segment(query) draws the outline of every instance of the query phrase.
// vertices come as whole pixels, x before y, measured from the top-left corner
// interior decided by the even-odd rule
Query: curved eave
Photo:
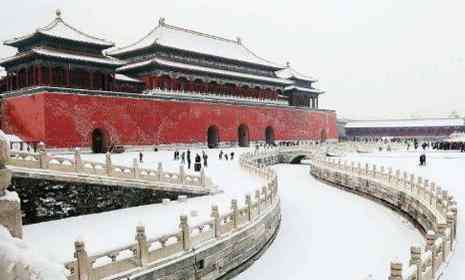
[[[95,43],[76,40],[72,40],[72,39],[55,36],[49,35],[51,34],[46,34],[39,31],[35,31],[37,32],[22,37],[16,38],[9,40],[3,42],[4,45],[13,47],[18,48],[24,45],[28,45],[28,41],[32,41],[37,38],[41,36],[52,39],[57,40],[59,40],[76,44],[79,44],[93,47],[97,49],[104,50],[112,47],[116,44],[110,42],[106,44],[97,44]]]
[[[193,72],[207,73],[212,74],[217,76],[228,77],[235,79],[252,80],[270,83],[277,85],[284,86],[292,84],[292,81],[287,80],[279,78],[268,77],[236,72],[225,70],[217,69],[201,66],[185,64],[186,63],[175,62],[162,59],[152,59],[150,60],[144,61],[123,66],[117,69],[118,72],[129,72],[132,70],[145,68],[154,65],[161,67],[171,68],[185,70]]]
[[[0,61],[0,66],[7,66],[15,63],[24,59],[33,58],[34,56],[41,57],[53,58],[68,61],[73,61],[93,64],[96,65],[103,65],[113,67],[115,68],[124,64],[124,62],[115,60],[111,58],[104,58],[90,57],[73,54],[66,53],[62,53],[55,51],[51,50],[39,49],[32,49],[32,50],[1,60]]]

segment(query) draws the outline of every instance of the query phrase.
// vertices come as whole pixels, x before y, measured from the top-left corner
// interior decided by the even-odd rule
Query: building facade
[[[175,143],[208,143],[212,148],[222,142],[236,142],[241,146],[248,146],[250,141],[301,140],[324,140],[337,138],[335,111],[319,109],[318,98],[324,92],[313,87],[316,79],[300,74],[289,66],[281,66],[261,58],[246,48],[240,39],[231,40],[166,24],[164,19],[142,39],[126,47],[116,48],[113,43],[84,33],[65,22],[58,10],[57,16],[50,24],[30,34],[5,41],[5,45],[17,48],[18,54],[0,61],[0,65],[6,69],[6,76],[0,80],[1,104],[1,126],[6,132],[17,135],[28,141],[42,141],[49,147],[93,146],[95,151],[106,151],[112,144],[133,145],[145,145]]]
[[[347,138],[351,139],[356,138],[374,138],[385,137],[408,138],[439,139],[443,139],[455,132],[461,132],[465,131],[465,120],[460,118],[437,118],[435,119],[408,119],[386,120],[349,121],[346,123],[344,128]]]

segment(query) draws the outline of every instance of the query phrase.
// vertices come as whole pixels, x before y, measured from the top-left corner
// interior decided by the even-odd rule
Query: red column
[[[10,75],[8,72],[6,79],[6,83],[7,91],[10,91]]]
[[[43,66],[39,65],[37,71],[38,69],[37,73],[38,85],[42,85],[43,81],[42,80],[42,67]]]
[[[50,86],[52,86],[53,82],[53,77],[52,73],[53,74],[52,68],[49,64],[48,71],[49,71],[48,84]]]
[[[65,71],[65,87],[70,87],[70,69],[69,64]]]
[[[29,70],[27,67],[24,72],[25,74],[25,81],[24,85],[21,86],[25,87],[28,87],[29,85]]]
[[[89,80],[90,82],[89,87],[90,89],[94,89],[94,83],[93,85],[94,81],[94,74],[91,70],[89,73]]]

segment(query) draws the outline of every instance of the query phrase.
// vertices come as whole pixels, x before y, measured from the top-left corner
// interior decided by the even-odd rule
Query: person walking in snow
[[[228,154],[226,152],[224,155],[226,161],[228,161]]]
[[[188,169],[190,169],[191,163],[191,152],[188,148],[187,153],[187,159]]]
[[[234,152],[231,152],[230,155],[230,159],[233,160],[234,160]]]
[[[195,172],[200,172],[201,168],[201,158],[199,154],[196,154],[195,158],[194,169]]]
[[[208,155],[205,153],[203,153],[203,163],[205,168],[208,167]]]
[[[185,164],[185,152],[182,152],[181,157],[181,164]]]
[[[142,163],[143,163],[143,153],[141,152],[139,152],[139,162]]]
[[[223,151],[221,149],[219,155],[219,160],[222,160],[223,155]]]

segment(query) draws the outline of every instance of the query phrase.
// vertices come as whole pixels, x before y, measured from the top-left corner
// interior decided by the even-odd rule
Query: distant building
[[[367,137],[371,138],[376,137],[389,137],[412,138],[410,137],[420,138],[437,139],[444,138],[457,131],[465,131],[465,119],[459,118],[431,118],[427,119],[404,119],[382,120],[371,120],[357,121],[353,120],[346,123],[344,128],[346,136],[350,139],[356,137]]]

